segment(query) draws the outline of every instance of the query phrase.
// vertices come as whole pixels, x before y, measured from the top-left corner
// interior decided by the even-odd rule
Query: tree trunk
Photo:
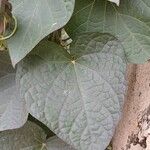
[[[149,62],[142,65],[128,65],[127,77],[128,83],[128,88],[127,93],[125,98],[125,102],[122,116],[117,128],[116,127],[116,132],[114,136],[112,144],[113,146],[113,150],[150,150],[150,62]]]

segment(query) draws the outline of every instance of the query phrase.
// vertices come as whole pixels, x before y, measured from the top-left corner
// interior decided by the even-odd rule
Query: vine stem
[[[47,149],[46,145],[47,144],[43,143],[42,144],[41,150],[43,150],[45,147]]]
[[[15,16],[13,16],[14,22],[15,20],[15,25],[13,30],[12,33],[7,36],[4,36],[0,37],[0,41],[6,40],[12,37],[15,33],[17,29],[17,20]],[[5,25],[6,18],[4,18],[4,23]]]

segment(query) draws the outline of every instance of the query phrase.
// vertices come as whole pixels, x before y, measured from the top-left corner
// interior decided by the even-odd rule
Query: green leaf
[[[14,130],[0,132],[0,149],[5,150],[41,150],[42,145],[44,142],[44,138],[45,140],[46,136],[41,128],[39,128],[36,124],[29,122],[27,122],[22,128]],[[44,148],[43,150],[45,150]]]
[[[34,1],[28,0],[12,0],[13,10],[14,15],[17,17],[18,23],[18,29],[15,35],[8,40],[8,44],[11,58],[13,65],[17,64],[20,60],[24,58],[38,43],[40,41],[46,36],[65,25],[69,20],[73,12],[74,6],[74,1],[76,0],[32,0]]]
[[[47,135],[47,138],[51,137],[55,135],[47,126],[34,117],[30,114],[28,116],[28,121],[30,121],[41,127]]]
[[[68,145],[56,136],[49,138],[46,143],[47,150],[75,150],[75,149]]]
[[[55,136],[56,137],[52,137],[47,140],[46,141],[46,136],[44,132],[40,127],[33,123],[28,121],[22,128],[14,130],[0,132],[0,149],[3,150],[74,150],[70,146],[66,144]]]
[[[21,97],[19,94],[19,90],[15,80],[15,71],[12,66],[10,60],[8,53],[8,52],[3,51],[5,52],[0,52],[0,131],[6,130],[9,129],[13,129],[21,127],[26,122],[28,114],[26,108],[25,102],[23,98],[22,100]]]
[[[134,63],[142,63],[146,61],[150,58],[150,5],[150,1],[148,0],[121,0],[120,6],[118,7],[114,4],[109,2],[106,0],[76,0],[76,6],[74,14],[72,18],[68,24],[68,27],[66,28],[72,39],[77,35],[78,35],[83,32],[99,32],[103,33],[106,32],[111,34],[117,37],[122,44],[125,50],[128,61]]]
[[[17,73],[17,80],[19,84],[22,97],[25,98],[26,102],[28,105],[28,109],[31,114],[49,127],[57,135],[69,144],[73,145],[77,150],[94,150],[105,149],[111,140],[114,130],[119,118],[125,93],[125,78],[124,78],[126,67],[125,55],[123,50],[117,39],[108,34],[90,33],[86,33],[78,37],[71,46],[71,54],[67,53],[63,48],[52,42],[46,42],[40,43],[28,57],[18,64]]]

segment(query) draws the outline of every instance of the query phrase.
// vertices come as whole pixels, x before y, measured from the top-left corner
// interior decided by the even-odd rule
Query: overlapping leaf
[[[26,122],[28,114],[27,113],[25,102],[21,98],[19,94],[19,90],[16,84],[15,79],[15,71],[12,66],[10,60],[8,53],[8,52],[3,51],[5,52],[0,52],[0,131],[6,130],[9,129],[19,128],[20,127]]]
[[[78,37],[71,46],[71,54],[67,53],[63,48],[54,43],[48,42],[40,43],[29,56],[18,65],[17,76],[17,80],[20,86],[22,98],[25,98],[30,113],[45,124],[54,132],[65,141],[79,150],[96,150],[105,149],[109,143],[111,139],[120,114],[124,96],[125,88],[125,80],[124,76],[126,68],[126,61],[124,51],[118,41],[112,36],[108,34],[92,33],[86,33]]]
[[[110,33],[118,38],[122,44],[125,50],[126,54],[127,57],[130,62],[137,63],[142,63],[149,59],[150,57],[150,1],[148,0],[121,0],[120,2],[120,6],[118,7],[114,4],[106,0],[76,0],[76,7],[75,12],[71,20],[68,24],[68,26],[67,30],[70,34],[71,38],[75,38],[73,37],[83,32],[105,32]]]
[[[17,32],[8,42],[9,49],[13,65],[17,63],[27,55],[38,43],[41,40],[46,36],[52,32],[60,28],[66,24],[69,20],[73,12],[74,6],[74,0],[31,0],[11,0],[13,7],[13,12],[16,17],[17,17],[18,23],[18,28]]]
[[[68,145],[56,136],[49,138],[46,143],[47,150],[75,150],[75,149]]]
[[[49,140],[46,140],[46,136],[44,132],[40,127],[35,124],[31,122],[27,122],[22,128],[14,130],[0,132],[0,149],[3,150],[74,150],[70,146],[66,144],[56,137],[57,136],[47,139]]]

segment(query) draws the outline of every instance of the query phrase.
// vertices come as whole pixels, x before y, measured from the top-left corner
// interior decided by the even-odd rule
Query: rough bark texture
[[[149,62],[142,65],[130,65],[129,64],[127,73],[128,85],[128,89],[126,97],[122,116],[113,139],[113,150],[150,150],[150,62]]]

